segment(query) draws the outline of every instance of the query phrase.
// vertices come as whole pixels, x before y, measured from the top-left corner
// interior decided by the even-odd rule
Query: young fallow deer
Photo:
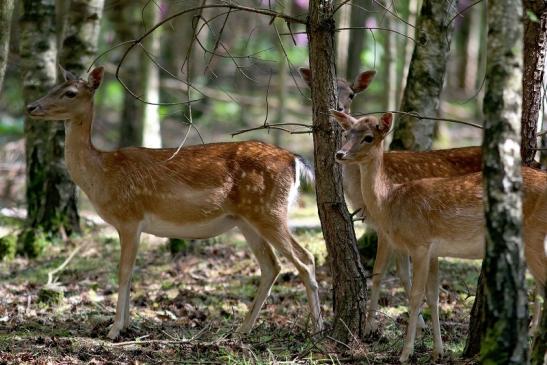
[[[481,147],[464,147],[459,148],[419,152],[411,151],[392,151],[384,153],[384,168],[394,183],[403,183],[415,180],[432,177],[452,177],[481,171]],[[370,301],[367,311],[365,334],[369,335],[377,330],[377,323],[375,317],[378,307],[381,281],[384,275],[391,257],[395,256],[397,272],[408,298],[410,294],[410,267],[408,255],[394,251],[386,241],[381,232],[378,232],[378,241],[376,258],[374,263]],[[342,166],[342,175],[343,187],[346,199],[353,210],[359,210],[360,216],[366,220],[367,211],[361,190],[361,176],[358,162],[347,161]],[[341,78],[337,78],[337,110],[349,114],[352,101],[355,95],[367,89],[375,75],[376,71],[366,71],[359,73],[352,84]],[[306,68],[300,68],[300,73],[309,86],[311,81],[311,71]],[[419,328],[425,328],[425,324],[420,314],[418,322]]]
[[[434,345],[433,359],[443,354],[438,313],[438,257],[455,257],[469,259],[483,258],[485,224],[482,193],[482,176],[480,172],[456,177],[442,178],[428,178],[400,184],[394,183],[389,171],[385,167],[383,140],[391,127],[392,113],[384,114],[380,120],[372,116],[356,119],[344,113],[333,110],[332,114],[344,130],[347,141],[336,154],[336,159],[339,163],[358,162],[361,174],[361,188],[369,220],[392,246],[410,255],[412,259],[413,275],[410,297],[409,320],[405,342],[400,361],[406,363],[413,350],[418,316],[424,296],[430,306],[433,325]],[[539,285],[545,286],[547,261],[543,245],[547,223],[547,173],[529,168],[522,167],[524,198],[523,199],[525,255],[528,267]]]
[[[87,82],[64,70],[65,82],[54,88],[45,96],[27,106],[28,113],[32,118],[46,120],[66,120],[65,160],[68,170],[73,180],[86,194],[101,217],[118,230],[121,246],[118,298],[114,323],[108,334],[108,338],[115,339],[130,323],[129,303],[131,278],[141,234],[145,232],[163,237],[208,238],[238,227],[246,239],[260,266],[261,276],[256,296],[240,328],[239,332],[250,332],[280,270],[280,264],[274,252],[274,247],[295,265],[305,285],[314,328],[321,331],[322,323],[313,255],[300,245],[290,233],[287,220],[287,212],[291,199],[295,199],[300,177],[307,175],[311,178],[311,171],[300,157],[280,148],[260,142],[215,143],[185,147],[178,152],[174,149],[125,148],[109,152],[97,150],[90,139],[94,114],[93,97],[103,78],[103,67],[98,67],[90,72]]]

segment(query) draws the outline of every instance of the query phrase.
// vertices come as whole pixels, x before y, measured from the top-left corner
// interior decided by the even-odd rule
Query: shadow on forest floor
[[[95,363],[274,364],[278,363],[319,364],[357,363],[362,364],[396,364],[401,349],[406,321],[406,304],[398,280],[390,273],[385,278],[381,298],[381,335],[351,348],[339,345],[324,335],[311,335],[304,288],[290,265],[283,261],[284,270],[278,279],[252,333],[244,338],[234,334],[242,320],[259,280],[259,270],[239,234],[233,232],[213,242],[199,241],[185,254],[172,259],[164,240],[146,235],[141,245],[133,280],[131,303],[132,325],[116,343],[105,340],[114,312],[117,286],[116,273],[119,245],[111,229],[103,227],[65,246],[51,246],[42,258],[31,261],[21,258],[0,265],[0,363],[64,364]],[[460,357],[467,332],[468,316],[480,267],[478,262],[452,260],[441,263],[441,324],[446,353],[443,364],[466,364]],[[57,279],[65,291],[62,303],[54,306],[38,303],[38,292],[47,280],[47,272],[60,264],[78,244],[82,243],[83,247]],[[324,318],[332,319],[330,285],[327,268],[324,264],[317,269]],[[325,263],[325,253],[320,232],[299,232],[297,238],[312,250],[318,262]],[[429,364],[432,341],[430,330],[416,341],[415,364]],[[424,316],[429,319],[429,310],[425,307]]]

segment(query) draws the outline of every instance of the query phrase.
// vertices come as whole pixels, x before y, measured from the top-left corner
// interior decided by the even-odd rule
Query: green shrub
[[[0,238],[0,261],[3,260],[10,260],[14,258],[16,253],[17,243],[17,238],[15,234],[10,234]]]

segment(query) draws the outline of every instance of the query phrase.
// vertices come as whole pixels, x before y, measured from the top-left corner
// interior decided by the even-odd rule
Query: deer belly
[[[226,232],[236,226],[237,219],[229,215],[225,215],[208,220],[186,223],[176,223],[164,220],[152,214],[146,214],[143,223],[143,232],[155,235],[160,237],[164,237],[186,239],[201,239],[210,238]]]
[[[433,241],[432,249],[431,253],[433,257],[448,257],[468,259],[483,259],[485,244],[483,235],[479,235],[479,237],[474,237],[464,240],[450,240],[438,239]]]

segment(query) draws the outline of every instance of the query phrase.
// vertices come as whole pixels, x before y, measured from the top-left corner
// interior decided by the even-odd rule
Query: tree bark
[[[68,11],[68,15],[65,23],[63,43],[60,58],[60,62],[64,68],[72,72],[77,75],[86,75],[88,68],[95,57],[97,52],[101,18],[104,4],[104,0],[71,0]]]
[[[143,70],[142,74],[144,83],[143,88],[145,95],[144,99],[148,102],[144,105],[143,128],[143,146],[150,148],[160,148],[162,145],[160,130],[160,124],[159,105],[157,105],[160,101],[160,71],[153,61],[143,53],[141,64]],[[144,42],[143,46],[152,57],[159,57],[160,47],[161,28],[154,31]],[[146,18],[146,30],[159,22],[160,16],[159,6],[162,2],[149,2],[145,10]]]
[[[529,165],[534,161],[537,145],[537,140],[536,136],[539,113],[542,103],[542,94],[541,96],[545,59],[545,50],[547,35],[547,6],[544,1],[524,0],[522,2],[524,10],[524,53],[522,108],[522,123],[521,136],[522,140],[521,149],[522,160],[525,165]]]
[[[532,346],[531,357],[530,365],[543,365],[547,364],[547,300],[544,300],[542,310],[542,315],[541,320],[536,337]],[[545,245],[547,245],[547,237],[546,239]]]
[[[118,144],[119,148],[131,146],[141,146],[143,141],[143,126],[144,104],[127,92],[123,92],[123,105],[119,123],[119,137]],[[112,5],[111,11],[109,13],[109,20],[113,23],[113,28],[116,34],[116,41],[121,42],[130,40],[136,38],[139,30],[140,18],[139,3],[129,0],[120,0]],[[143,83],[142,76],[138,76],[141,71],[142,56],[137,52],[133,52],[125,61],[121,70],[121,78],[128,88],[138,94],[142,93],[142,87]]]
[[[26,118],[25,122],[27,183],[26,190],[27,210],[26,229],[22,235],[23,251],[31,256],[39,254],[39,250],[34,247],[34,235],[41,231],[50,236],[56,236],[65,232],[69,234],[80,231],[75,201],[71,198],[73,191],[71,187],[67,189],[68,177],[64,168],[63,147],[64,141],[57,137],[64,132],[63,122],[43,121],[36,121]],[[21,32],[20,49],[22,78],[25,103],[33,101],[42,96],[56,84],[57,67],[56,62],[57,53],[54,0],[23,0],[23,15],[20,20]]]
[[[520,150],[520,123],[521,109],[522,61],[519,44],[522,38],[522,27],[521,23],[522,7],[519,0],[501,0],[488,3],[488,32],[486,86],[483,109],[484,114],[483,163],[485,213],[486,221],[486,251],[482,266],[484,282],[484,329],[481,340],[481,359],[484,363],[507,364],[527,364],[527,321],[527,296],[524,279],[525,269],[522,244],[522,198],[521,189],[522,183]]]
[[[357,74],[361,71],[361,60],[360,56],[364,49],[365,45],[365,37],[366,31],[362,30],[349,31],[349,40],[348,55],[346,67],[346,80],[353,80]],[[353,0],[351,4],[350,27],[355,27],[364,26],[363,22],[367,14],[364,9],[366,8],[366,0]]]
[[[456,2],[445,1],[424,0],[416,26],[416,42],[410,65],[405,89],[400,109],[405,112],[413,112],[430,116],[436,115],[439,107],[439,99],[443,84],[453,27],[453,23],[448,23],[456,13]],[[433,121],[425,119],[421,120],[408,115],[398,114],[395,119],[395,133],[389,148],[396,150],[427,150],[431,148],[434,125]]]
[[[339,128],[334,128],[329,117],[329,109],[335,106],[335,89],[334,38],[335,22],[333,16],[333,0],[312,0],[310,4],[307,28],[309,40],[309,60],[312,73],[311,88],[313,111],[313,131],[316,181],[316,189],[318,209],[328,253],[333,280],[333,301],[334,313],[333,336],[344,343],[356,337],[364,335],[366,307],[366,286],[365,273],[360,263],[356,245],[355,234],[349,213],[344,202],[341,181],[341,168],[334,160],[334,153],[340,145],[341,134]]]
[[[3,0],[3,4],[0,7],[0,29],[3,29],[0,33],[0,92],[2,89],[3,81],[8,59],[9,51],[9,44],[11,31],[11,20],[13,12],[14,6],[14,0]]]

